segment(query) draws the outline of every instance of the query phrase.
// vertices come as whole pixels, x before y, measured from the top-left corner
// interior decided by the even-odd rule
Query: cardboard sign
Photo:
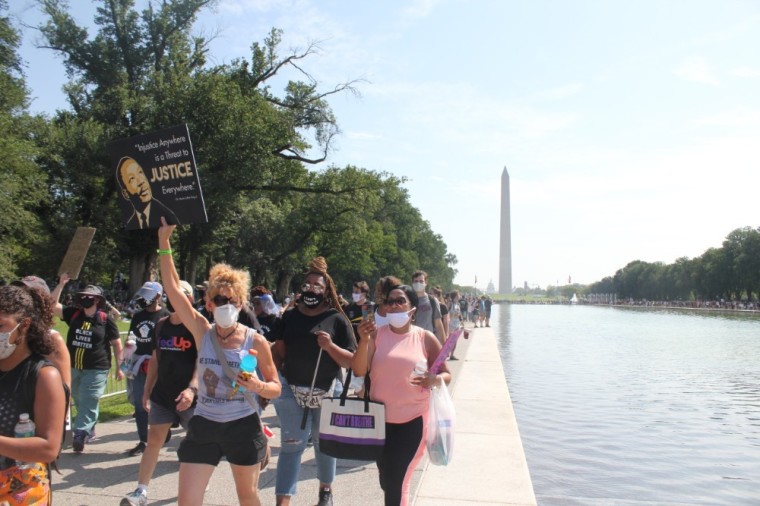
[[[70,243],[66,253],[57,272],[59,276],[64,273],[68,273],[71,279],[78,279],[82,267],[96,230],[95,228],[85,227],[78,227]]]
[[[121,203],[123,223],[128,230],[161,227],[161,215],[171,224],[204,223],[208,221],[204,202],[187,125],[178,125],[159,131],[115,141],[109,144],[108,150],[117,184],[118,198]]]

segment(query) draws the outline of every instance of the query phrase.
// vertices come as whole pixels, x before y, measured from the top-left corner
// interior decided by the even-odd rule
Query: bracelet
[[[197,387],[193,386],[188,386],[187,389],[191,390],[191,392],[195,395],[197,395],[198,391]]]
[[[257,392],[259,394],[263,393],[266,387],[266,384],[268,383],[262,382],[261,381],[261,385]]]
[[[158,255],[160,256],[163,255],[172,255],[173,252],[171,248],[167,249],[158,249],[156,250]]]

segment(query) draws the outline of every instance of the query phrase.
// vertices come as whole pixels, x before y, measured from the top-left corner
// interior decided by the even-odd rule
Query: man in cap
[[[122,361],[123,348],[117,324],[104,310],[106,303],[103,291],[98,285],[88,285],[75,295],[74,305],[64,307],[58,302],[64,287],[69,280],[69,274],[65,273],[60,276],[58,284],[50,295],[55,303],[54,314],[63,320],[68,326],[67,345],[71,361],[71,394],[77,409],[77,414],[72,424],[73,434],[73,450],[78,453],[82,452],[87,441],[93,437],[99,411],[99,401],[105,389],[108,375],[111,365],[111,348],[118,364]],[[123,372],[117,368],[117,380],[125,378]]]
[[[136,293],[134,297],[136,305],[140,309],[132,318],[129,329],[129,337],[135,336],[136,346],[134,352],[125,365],[128,381],[128,398],[135,408],[135,419],[139,440],[135,447],[127,451],[130,456],[141,455],[145,450],[148,439],[148,414],[142,402],[146,381],[149,362],[151,358],[156,325],[161,318],[169,315],[168,311],[163,307],[161,299],[163,292],[162,286],[154,281],[147,281]]]
[[[194,338],[167,301],[168,317],[161,319],[155,328],[151,359],[148,366],[148,370],[144,392],[140,400],[149,413],[149,427],[147,445],[141,459],[138,474],[138,487],[120,501],[122,506],[140,506],[148,503],[148,487],[155,469],[161,447],[168,439],[172,425],[176,420],[186,429],[194,410],[197,379],[193,381],[197,356],[197,349]],[[180,288],[192,305],[193,302],[193,290],[190,284],[185,281],[180,281]]]

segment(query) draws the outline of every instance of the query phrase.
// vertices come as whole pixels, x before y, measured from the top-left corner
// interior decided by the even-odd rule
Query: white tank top
[[[211,340],[216,338],[214,325],[205,334],[201,348],[198,352],[198,399],[194,414],[218,422],[228,422],[248,416],[255,412],[253,408],[243,395],[241,389],[230,398],[228,398],[233,389],[231,382],[226,376],[214,350]],[[235,372],[239,370],[243,351],[247,350],[253,347],[254,330],[248,329],[242,346],[237,349],[222,349],[228,364]]]

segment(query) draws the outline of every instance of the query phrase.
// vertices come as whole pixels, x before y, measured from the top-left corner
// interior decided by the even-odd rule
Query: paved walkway
[[[451,506],[475,504],[512,505],[532,505],[536,504],[493,332],[490,328],[477,328],[469,340],[462,339],[456,351],[461,360],[448,362],[454,376],[453,396],[457,413],[455,452],[453,462],[446,467],[428,465],[426,460],[416,471],[413,483],[417,506]],[[122,497],[136,487],[139,457],[129,457],[124,453],[136,443],[134,422],[131,418],[98,424],[98,439],[87,445],[84,453],[77,455],[65,449],[58,463],[62,474],[53,476],[54,505],[117,505]],[[333,485],[335,505],[380,506],[384,503],[374,463],[339,460],[336,480]],[[160,505],[176,504],[178,469],[176,451],[184,431],[175,429],[173,439],[162,449],[149,492],[150,504]],[[272,406],[264,412],[263,420],[273,429],[272,460],[261,476],[259,484],[262,505],[275,505],[274,482],[279,447],[279,424]],[[229,464],[222,462],[215,471],[203,501],[207,505],[233,505],[238,503]],[[318,486],[313,450],[309,448],[304,454],[298,492],[291,502],[293,506],[311,506],[317,502]]]

